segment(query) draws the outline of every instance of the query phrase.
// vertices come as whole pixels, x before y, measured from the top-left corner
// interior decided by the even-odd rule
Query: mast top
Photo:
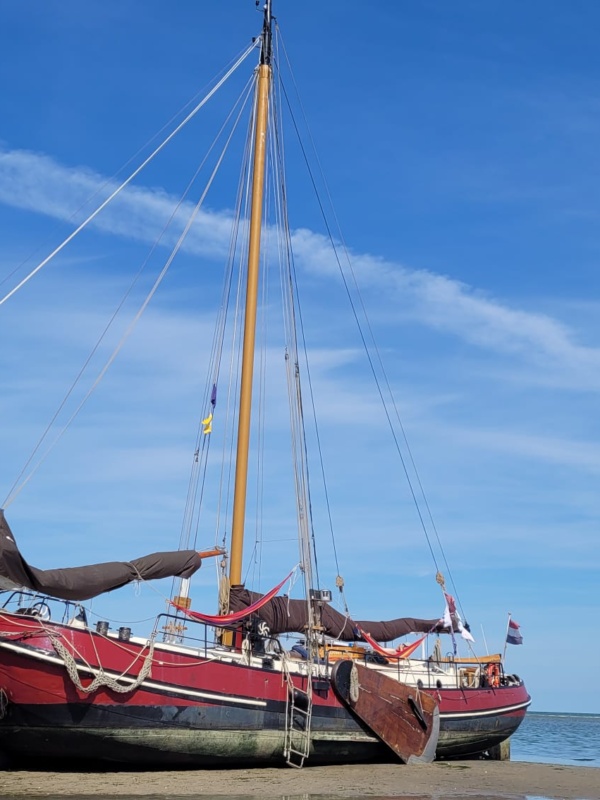
[[[262,39],[260,59],[260,65],[270,65],[272,56],[272,0],[265,0],[263,8],[263,28],[261,37]],[[260,0],[256,0],[257,9],[260,4]]]

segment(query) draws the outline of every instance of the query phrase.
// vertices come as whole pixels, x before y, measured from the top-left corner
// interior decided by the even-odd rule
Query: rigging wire
[[[314,414],[316,414],[308,361],[305,333],[301,314],[297,299],[298,288],[292,246],[283,176],[283,158],[279,163],[283,149],[283,141],[278,140],[278,123],[275,107],[272,112],[274,116],[271,122],[273,126],[273,136],[269,139],[279,146],[272,157],[276,175],[274,190],[277,222],[277,228],[281,233],[280,247],[286,253],[285,264],[286,270],[283,274],[282,291],[285,299],[284,306],[288,321],[289,351],[287,355],[288,369],[288,391],[291,399],[297,401],[290,403],[292,428],[294,433],[294,460],[296,472],[297,495],[300,499],[298,513],[301,530],[306,526],[307,538],[310,536],[313,551],[315,570],[318,580],[318,565],[316,554],[312,508],[310,497],[306,434],[303,411],[302,394],[299,378],[298,344],[296,316],[298,318],[307,369],[309,390]],[[298,127],[291,108],[286,90],[280,77],[279,88],[290,108],[291,116],[313,186],[317,195],[319,205],[348,297],[380,396],[413,497],[434,562],[437,568],[436,559],[420,509],[389,411],[388,407],[374,361],[361,324],[355,302],[341,262],[323,206],[316,187],[316,182],[305,150],[299,135]],[[245,99],[239,115],[204,191],[173,250],[146,299],[98,377],[50,449],[56,444],[96,387],[119,352],[165,276],[193,223],[220,166],[248,98]],[[51,260],[56,255],[89,223],[97,216],[103,208],[123,190],[197,112],[232,72],[233,67],[218,85],[186,118],[120,187],[113,192],[75,231],[22,281],[0,301],[0,306],[6,301]],[[389,394],[415,474],[432,524],[437,536],[439,545],[443,552],[433,520],[407,439],[383,364],[380,353],[374,341],[373,333],[360,292],[346,245],[342,238],[342,247],[348,262],[355,289],[360,301],[360,307],[366,322],[368,332],[377,357],[376,360],[383,374],[384,386]],[[205,438],[199,426],[194,463],[198,463],[198,450],[206,450],[201,481],[193,490],[190,499],[191,504],[190,531],[193,526],[193,510],[198,499],[198,515],[203,496],[206,474],[206,465],[210,443],[210,437]],[[217,384],[220,371],[220,366],[223,347],[227,310],[225,309],[223,316],[223,336],[218,344],[215,338],[211,359],[214,368],[209,372],[212,377],[208,386]],[[114,319],[131,291],[141,272],[141,269],[136,275],[132,284],[108,324],[101,338],[85,363],[76,380],[78,381]],[[264,465],[260,461],[259,468],[259,485],[257,489],[257,512],[262,503],[262,483],[264,479]],[[333,541],[335,561],[339,571],[339,567],[328,496],[326,494],[326,501]],[[264,407],[261,402],[259,409],[260,442],[264,442]],[[261,399],[264,395],[265,379],[264,364],[261,364],[260,380],[262,388]],[[228,305],[231,286],[231,274],[226,279],[226,293]],[[9,494],[9,503],[19,493],[32,476],[33,471],[20,487],[13,497]],[[324,467],[319,436],[317,431],[317,440],[321,463],[321,467],[324,477]],[[263,308],[267,308],[267,282],[263,286]],[[302,562],[310,570],[311,559],[301,552]],[[55,420],[74,387],[74,383],[51,423]],[[49,449],[37,464],[36,469],[51,451]],[[196,542],[198,533],[199,515],[196,521]],[[255,44],[244,53],[244,59],[255,46]],[[179,208],[187,194],[187,190],[177,206]],[[193,183],[199,171],[200,167],[194,176]],[[266,326],[266,316],[262,321]],[[237,68],[242,59],[235,64]],[[334,211],[334,220],[338,222]],[[205,400],[209,396],[205,391]],[[172,221],[174,213],[167,225]],[[143,262],[142,269],[147,262]],[[327,191],[330,203],[331,198]]]
[[[298,319],[304,357],[307,382],[311,404],[312,419],[319,462],[327,516],[337,574],[336,581],[341,593],[346,611],[348,610],[343,588],[343,581],[340,576],[340,568],[328,488],[325,473],[324,459],[321,442],[320,429],[317,417],[314,393],[301,305],[299,301],[299,290],[290,230],[287,223],[286,228],[286,241],[287,259],[289,266],[289,280],[294,283],[290,287],[290,295],[295,298],[295,312]],[[287,209],[287,199],[285,191],[285,181],[281,181],[283,201]],[[317,562],[316,545],[313,525],[313,548],[315,556],[315,562]],[[277,62],[279,62],[279,46],[280,38],[279,34],[276,39],[277,47]],[[280,70],[276,70],[279,80],[279,95],[282,91]],[[283,155],[283,136],[281,136],[280,151]],[[285,216],[286,222],[289,218],[286,209]],[[281,169],[285,169],[283,157]],[[281,130],[282,121],[278,123]],[[277,137],[277,126],[274,133]],[[295,329],[299,328],[295,324]]]
[[[109,177],[104,180],[63,222],[72,222],[87,205],[105,189],[114,183],[117,177],[139,156],[175,122],[196,100],[210,86],[241,57],[241,52],[226,65],[209,81],[199,90],[173,115],[129,158]],[[40,244],[35,249],[0,280],[0,286],[4,285],[7,281],[21,270],[42,248],[44,244]],[[58,229],[58,224],[54,229]],[[45,242],[49,241],[49,236]]]
[[[7,508],[41,465],[57,443],[76,415],[70,418],[59,437],[51,444],[43,456],[37,463],[27,479],[19,489],[15,491],[20,481],[48,436],[53,426],[69,399],[118,316],[169,227],[174,220],[197,179],[216,143],[240,101],[239,97],[234,106],[204,157],[200,163],[151,248],[118,305],[105,326],[95,344],[37,442],[10,489],[3,507]],[[252,80],[247,83],[247,92],[251,91]],[[82,404],[86,402],[90,395],[86,395]]]
[[[270,228],[265,226],[262,232],[261,263],[260,271],[261,279],[261,299],[259,316],[258,337],[259,344],[258,351],[260,355],[258,373],[258,400],[256,412],[256,432],[257,436],[256,457],[257,468],[256,483],[254,547],[248,563],[248,575],[251,563],[254,568],[253,586],[259,587],[261,578],[263,527],[265,464],[264,454],[265,450],[266,432],[265,422],[266,418],[267,395],[266,390],[267,380],[268,300],[269,296],[268,263]],[[271,202],[270,191],[272,187],[268,181],[265,184],[264,202],[265,210],[265,219]]]
[[[131,175],[116,188],[93,212],[24,278],[0,300],[0,307],[18,291],[73,240],[108,204],[126,188],[155,157],[185,126],[198,112],[218,90],[256,47],[256,43],[252,43],[223,77],[193,109],[184,119],[163,141],[134,171]]]
[[[180,538],[180,549],[187,549],[190,545],[192,529],[195,527],[194,547],[196,545],[199,521],[194,524],[194,514],[197,505],[196,501],[200,481],[200,505],[202,498],[211,436],[205,430],[205,423],[200,420],[197,430],[191,471]],[[209,368],[207,372],[207,380],[204,391],[202,409],[208,408],[210,404],[216,406],[216,394],[218,390],[221,359],[224,335],[227,317],[228,299],[231,288],[231,267],[229,263],[225,273],[222,299],[209,358]],[[251,79],[245,88],[240,108],[224,147],[222,156],[224,156],[237,129],[253,89],[254,79]],[[233,114],[234,108],[227,117],[226,124]],[[196,474],[200,469],[202,473],[201,478]],[[213,392],[215,403],[211,403]],[[194,465],[199,465],[197,470]]]
[[[212,345],[202,408],[206,408],[213,391],[219,391],[221,365],[230,310],[236,254],[247,244],[247,232],[240,245],[242,209],[247,208],[250,191],[250,160],[254,107],[246,133],[246,140],[233,215],[228,255],[225,264],[222,298]],[[226,545],[225,530],[221,535],[221,520],[227,520],[233,458],[233,440],[234,416],[232,405],[235,401],[234,359],[238,349],[235,344],[239,337],[240,300],[242,293],[242,270],[239,268],[233,322],[230,371],[225,400],[222,404],[225,408],[222,426],[222,449],[221,466],[216,495],[216,503],[214,544]],[[193,543],[196,548],[206,479],[210,444],[213,434],[205,431],[203,422],[199,422],[197,432],[180,535],[179,549],[189,548],[193,530]],[[255,73],[249,83],[242,107],[235,124],[237,128],[243,111],[246,107],[255,87],[256,79]],[[187,596],[188,579],[181,579],[179,594]],[[217,580],[224,561],[214,561]],[[225,492],[225,511],[222,510]],[[173,595],[176,580],[172,584]]]
[[[314,174],[306,152],[285,86],[282,81],[281,86],[315,194],[342,280],[359,332],[360,336],[394,441],[417,513],[436,571],[440,571],[427,527],[394,426],[371,353],[373,347],[380,371],[393,408],[417,483],[442,557],[458,602],[462,609],[458,593],[424,489],[394,397],[379,349],[376,343],[370,322],[358,284],[348,249],[345,243],[329,190],[318,156],[315,145],[299,95],[298,89],[281,34],[276,22],[277,33],[286,60],[312,147],[340,237],[342,249],[351,274],[354,287],[366,325],[371,343],[369,347],[345,273],[325,210],[317,186]]]
[[[246,146],[239,188],[237,222],[232,235],[230,254],[232,265],[238,257],[238,268],[230,351],[228,389],[225,420],[217,512],[216,542],[220,535],[225,545],[233,497],[234,466],[236,445],[235,440],[236,412],[239,393],[241,350],[241,340],[243,333],[243,320],[244,294],[243,287],[246,264],[241,254],[248,251],[249,237],[248,212],[250,205],[252,172],[251,168],[253,140],[256,112],[256,102],[254,102],[247,129]],[[245,219],[243,240],[239,242],[240,219]],[[225,464],[228,470],[225,476]]]
[[[398,452],[409,487],[434,564],[438,570],[437,561],[417,499],[404,456],[401,450],[377,372],[358,314],[343,268],[324,207],[318,191],[313,171],[309,163],[306,151],[300,138],[297,124],[291,108],[286,90],[282,86],[284,95],[288,104],[288,109],[297,134],[303,155],[322,216],[346,293],[356,323],[358,328],[359,334],[388,423]]]
[[[229,139],[217,162],[199,199],[192,211],[184,228],[150,291],[123,334],[112,353],[107,360],[92,385],[88,390],[55,439],[37,461],[32,470],[17,488],[13,488],[3,507],[8,507],[23,489],[53,449],[77,416],[95,390],[125,344],[163,280],[187,236],[213,182],[224,157]]]
[[[203,397],[202,409],[210,408],[211,430],[206,430],[202,412],[199,418],[184,510],[180,534],[179,549],[188,549],[193,535],[193,546],[196,550],[200,523],[200,517],[207,475],[208,460],[210,449],[212,423],[216,407],[222,356],[232,282],[234,257],[240,220],[242,191],[245,170],[242,168],[233,220],[229,251],[224,277],[222,297],[209,358],[209,366]],[[223,155],[226,151],[252,95],[256,81],[253,75],[248,82],[242,95],[228,116],[219,134],[232,116],[236,106],[240,103],[240,108],[224,148]],[[180,579],[179,596],[187,596],[190,579]],[[176,578],[173,578],[171,594],[175,593]],[[215,529],[215,545],[219,534]]]
[[[246,265],[242,254],[247,252],[249,243],[249,213],[252,178],[253,131],[255,127],[256,110],[256,96],[248,122],[246,136],[246,145],[238,190],[238,206],[235,226],[231,237],[230,258],[232,270],[237,259],[238,266],[231,341],[226,419],[224,429],[226,433],[224,437],[218,500],[217,535],[219,531],[219,525],[223,522],[223,542],[226,537],[226,527],[230,517],[230,507],[233,496],[232,488],[234,476],[235,453],[236,445],[235,440],[236,412],[239,394],[241,343],[243,333],[244,279]],[[243,236],[240,241],[240,226],[244,218]],[[224,473],[225,462],[228,464],[226,479]],[[221,508],[224,503],[225,509],[221,514]]]
[[[307,448],[299,365],[295,308],[296,304],[291,277],[291,241],[285,184],[283,137],[280,127],[280,118],[277,112],[277,95],[274,88],[273,95],[270,136],[274,181],[277,196],[276,217],[280,255],[282,304],[286,331],[286,350],[285,354],[292,439],[292,445],[297,504],[298,525],[300,534],[301,562],[304,566],[306,595],[313,585],[313,566],[318,584],[319,576],[310,488]]]

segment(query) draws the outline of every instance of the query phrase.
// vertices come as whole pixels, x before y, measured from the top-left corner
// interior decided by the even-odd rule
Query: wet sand
[[[364,797],[455,798],[524,798],[528,796],[571,799],[600,800],[600,769],[591,767],[576,767],[520,762],[464,761],[411,766],[389,764],[324,767],[307,767],[301,770],[287,768],[137,772],[133,771],[91,772],[45,772],[17,770],[0,772],[0,797],[4,799],[22,797],[87,797],[94,796],[95,800],[123,796],[175,798],[206,797],[306,798],[310,795],[331,797]]]

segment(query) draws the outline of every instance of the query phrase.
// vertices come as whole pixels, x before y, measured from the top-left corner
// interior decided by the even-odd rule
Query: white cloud
[[[145,312],[143,346],[135,333],[109,375],[111,400],[91,401],[93,423],[119,411],[120,421],[105,440],[96,427],[79,429],[88,445],[87,458],[94,458],[93,473],[85,455],[76,460],[80,473],[67,465],[48,475],[51,491],[69,480],[81,492],[95,474],[86,497],[72,498],[71,519],[85,523],[93,492],[113,482],[120,485],[113,512],[126,515],[115,536],[140,525],[154,538],[162,529],[178,532],[179,506],[184,487],[196,417],[181,418],[181,407],[199,408],[197,378],[211,345],[212,323],[197,307],[171,313],[171,296],[162,296],[161,303]],[[505,381],[502,358],[522,384],[533,382],[597,390],[599,351],[578,344],[576,335],[566,324],[546,315],[510,308],[460,282],[425,270],[413,270],[368,254],[351,253],[353,267],[361,286],[374,293],[383,317],[399,314],[403,324],[417,323],[436,331],[449,332],[477,349],[478,359],[483,353],[489,387]],[[335,423],[329,442],[339,461],[326,463],[338,499],[346,494],[358,470],[359,488],[343,522],[345,538],[359,550],[365,527],[373,524],[390,543],[397,534],[397,520],[386,519],[386,503],[398,493],[397,466],[379,447],[385,423],[375,399],[353,378],[361,352],[347,343],[319,341],[311,349],[311,364],[320,420]],[[450,410],[462,404],[469,392],[447,383],[425,395],[425,385],[402,389],[402,410],[412,427],[411,443],[418,437],[417,455],[448,471],[454,495],[472,496],[473,475],[479,468],[481,455],[513,457],[521,468],[526,461],[535,461],[541,470],[567,466],[595,476],[600,465],[594,441],[580,441],[565,430],[546,436],[527,430],[528,421],[499,422],[496,430],[467,403],[469,421],[452,419]],[[38,400],[53,408],[49,393],[65,386],[66,363],[52,361],[58,352],[71,351],[70,372],[88,350],[84,339],[102,328],[103,320],[86,309],[61,309],[65,326],[51,327],[60,301],[45,307],[43,292],[35,292],[38,308],[27,318],[14,314],[12,301],[1,309],[5,323],[13,316],[13,330],[42,360],[43,375],[28,374],[19,366],[15,425],[5,436],[3,472],[9,473],[35,439],[24,417]],[[0,201],[63,220],[105,181],[90,171],[66,169],[47,156],[5,151],[0,158]],[[152,243],[176,202],[164,192],[140,188],[126,192],[112,211],[96,220],[104,232]],[[297,264],[320,280],[338,278],[338,268],[326,237],[301,228],[293,234]],[[231,220],[227,213],[205,212],[201,215],[187,246],[189,252],[207,256],[227,254]],[[64,516],[62,501],[54,499],[54,492],[27,488],[28,493],[57,520]],[[454,542],[472,542],[477,526],[471,509],[452,537]],[[286,416],[284,389],[272,394],[276,407],[269,419],[281,433]],[[502,499],[478,485],[481,497],[471,500],[477,507],[489,503],[493,514],[502,506]],[[403,531],[411,539],[420,535],[407,499],[402,515]],[[155,517],[146,511],[136,524],[130,509],[144,507],[149,493],[161,512]],[[3,351],[2,359],[11,375],[19,365],[20,354]],[[468,447],[474,457],[472,470],[464,470],[456,454]],[[441,498],[436,520],[453,508],[451,496]],[[558,540],[544,557],[557,559],[565,547]],[[477,381],[477,370],[461,369],[461,381]],[[356,465],[356,452],[363,447],[375,455]],[[374,467],[387,471],[384,497]],[[490,554],[485,547],[477,547],[477,559],[482,564]],[[132,393],[124,389],[124,378],[133,378],[137,387]],[[382,514],[370,511],[376,491]],[[152,401],[148,411],[138,409],[137,400]],[[494,404],[493,389],[478,399]],[[595,499],[591,493],[586,498],[585,509],[593,509]],[[333,306],[325,321],[328,325],[338,312]],[[72,321],[79,332],[78,339],[71,338]],[[363,518],[354,502],[363,502]],[[43,329],[49,332],[45,338],[35,340]],[[94,269],[92,284],[99,278]]]
[[[598,390],[600,386],[600,348],[587,347],[577,344],[575,333],[565,324],[547,315],[511,308],[459,281],[421,269],[412,270],[375,256],[350,252],[352,268],[361,286],[385,292],[393,292],[396,314],[434,329],[451,333],[463,340],[484,350],[519,357],[526,363],[533,362],[549,369],[560,370],[563,374],[547,376],[548,383],[571,386],[575,383],[582,388]],[[294,244],[304,265],[315,272],[332,276],[337,270],[328,241],[322,236],[302,229],[294,234]]]
[[[547,381],[555,385],[578,386],[596,391],[600,386],[600,349],[579,344],[573,331],[565,324],[547,315],[509,307],[461,282],[423,269],[411,269],[372,255],[349,252],[353,269],[362,288],[393,294],[395,313],[433,329],[448,332],[486,351],[518,357],[525,363],[535,363],[541,371],[548,370]],[[67,221],[74,215],[78,222],[82,220],[82,206],[90,210],[89,197],[96,196],[95,204],[116,187],[114,183],[87,169],[65,167],[46,155],[22,151],[3,150],[0,154],[0,202]],[[175,208],[177,200],[161,190],[129,187],[94,220],[94,225],[105,232],[142,242],[154,242]],[[185,244],[186,252],[209,257],[226,255],[229,244],[231,218],[228,213],[202,210],[199,214]],[[328,239],[323,235],[299,228],[293,235],[293,244],[298,264],[321,277],[338,276],[338,266]],[[193,206],[188,203],[182,206],[175,225],[162,242],[172,246]]]
[[[0,151],[0,201],[13,207],[42,214],[78,225],[118,187],[119,183],[85,168],[67,168],[46,155],[19,150],[11,151]],[[154,242],[177,208],[177,199],[158,189],[148,189],[130,186],[115,198],[93,221],[94,227],[107,233],[142,242]],[[228,214],[201,210],[185,245],[186,251],[208,256],[223,255],[226,251],[231,230],[231,220]],[[193,207],[191,203],[184,203],[163,240],[164,245],[172,246],[178,238]]]
[[[556,436],[538,436],[521,432],[511,432],[504,429],[493,430],[453,427],[452,438],[464,445],[476,448],[512,454],[517,457],[524,457],[542,462],[546,464],[552,463],[572,467],[576,467],[595,472],[600,471],[600,452],[596,441],[577,441]]]

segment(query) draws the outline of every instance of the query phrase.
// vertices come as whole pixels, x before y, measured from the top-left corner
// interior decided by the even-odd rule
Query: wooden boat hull
[[[405,763],[429,763],[434,761],[439,734],[439,712],[437,703],[434,698],[426,693],[352,660],[340,660],[333,666],[331,678],[335,691],[346,706]]]
[[[123,694],[104,686],[89,695],[77,689],[54,645],[58,639],[74,653],[78,676],[85,687],[91,681],[101,664],[106,675],[134,681],[142,668],[147,651],[140,642],[125,642],[57,623],[43,623],[2,612],[0,622],[0,750],[14,756],[41,759],[87,759],[150,766],[184,765],[217,766],[231,764],[283,764],[289,689],[283,673],[273,668],[273,660],[266,657],[259,667],[215,657],[200,647],[196,652],[157,645],[152,658],[152,674],[137,688]],[[492,690],[444,690],[433,694],[440,706],[440,734],[436,757],[452,757],[485,750],[516,730],[530,700],[523,685]],[[339,699],[328,680],[314,679],[309,762],[317,764],[389,760],[389,749]],[[297,675],[293,678],[299,691],[306,692],[308,678]]]

